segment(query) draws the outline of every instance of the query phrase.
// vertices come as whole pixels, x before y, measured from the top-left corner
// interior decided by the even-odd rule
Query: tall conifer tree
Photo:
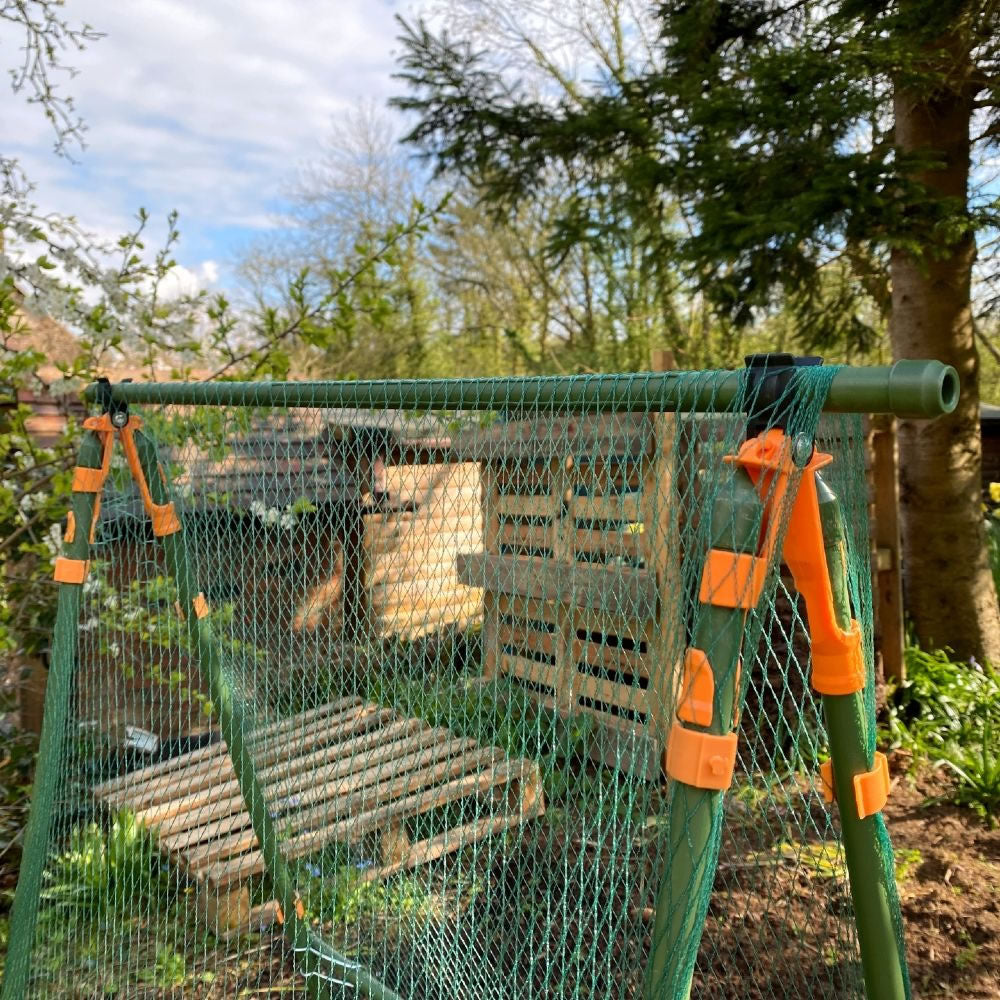
[[[995,199],[972,184],[975,154],[1000,137],[1000,4],[985,1],[899,0],[890,3],[696,0],[658,5],[664,59],[624,80],[595,72],[592,84],[574,103],[524,91],[461,43],[418,24],[404,26],[400,76],[408,90],[396,103],[418,117],[409,138],[434,157],[440,170],[467,174],[501,211],[538,190],[552,161],[571,162],[580,185],[562,221],[559,239],[570,242],[606,239],[609,214],[626,222],[678,197],[693,225],[664,239],[662,251],[682,260],[721,313],[744,324],[779,299],[792,305],[803,347],[869,341],[872,331],[849,302],[826,295],[830,270],[847,267],[856,286],[882,310],[896,358],[938,358],[955,366],[961,376],[962,401],[951,418],[901,426],[900,459],[907,603],[920,641],[1000,662],[1000,611],[986,553],[980,495],[979,372],[971,298],[977,232],[995,226]]]

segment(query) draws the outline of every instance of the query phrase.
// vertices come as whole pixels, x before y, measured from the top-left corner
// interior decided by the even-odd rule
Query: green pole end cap
[[[960,396],[960,384],[958,374],[954,367],[936,361],[900,360],[893,364],[889,373],[888,393],[889,397],[889,411],[903,418],[931,418],[949,414],[955,410]]]

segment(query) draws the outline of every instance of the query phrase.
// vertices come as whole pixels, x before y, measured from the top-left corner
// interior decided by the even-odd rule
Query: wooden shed
[[[280,688],[287,672],[314,656],[328,664],[360,647],[374,648],[386,640],[411,640],[446,628],[467,626],[481,615],[482,593],[458,581],[456,555],[481,543],[479,467],[474,463],[452,461],[435,442],[404,435],[376,415],[299,410],[242,429],[221,447],[185,446],[163,456],[175,466],[174,488],[199,568],[199,582],[211,606],[232,606],[231,636],[263,658],[271,692]],[[110,635],[108,622],[98,626],[84,622],[78,690],[78,716],[120,746],[137,729],[167,741],[205,729],[204,692],[196,672],[175,643],[158,646],[126,632]],[[106,566],[113,591],[125,600],[132,582],[155,578],[163,566],[161,545],[154,541],[137,496],[122,493],[104,504],[94,555]],[[165,605],[152,613],[173,614]],[[150,604],[148,594],[133,599]]]

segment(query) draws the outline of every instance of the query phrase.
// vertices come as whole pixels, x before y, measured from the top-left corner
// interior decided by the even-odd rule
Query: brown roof
[[[8,349],[20,352],[32,350],[44,354],[46,361],[37,371],[38,377],[47,384],[60,379],[59,364],[71,364],[80,353],[79,341],[65,326],[48,316],[41,316],[21,306],[15,310],[14,332],[7,338]]]

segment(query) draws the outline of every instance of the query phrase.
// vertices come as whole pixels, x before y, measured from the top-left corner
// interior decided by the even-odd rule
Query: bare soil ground
[[[947,789],[943,778],[934,772],[906,773],[907,760],[898,753],[892,760],[894,787],[885,813],[895,849],[913,995],[919,999],[983,1000],[1000,998],[1000,833],[968,811],[946,804],[926,804]],[[849,903],[842,879],[803,875],[800,866],[777,867],[772,873],[768,901],[752,879],[753,871],[724,851],[695,978],[694,996],[705,998],[828,998],[858,995],[859,969],[841,956],[853,952],[830,939],[847,924],[843,918]],[[555,998],[573,993],[598,999],[641,997],[641,972],[650,945],[652,877],[644,880],[644,891],[606,892],[599,880],[578,882],[581,898],[566,901],[564,934],[608,956],[610,977],[595,982],[595,969],[566,963],[557,977],[551,965],[527,959],[537,951],[526,943],[550,935],[552,927],[529,908],[514,909],[526,892],[544,892],[551,878],[565,890],[565,863],[582,861],[585,870],[613,861],[604,849],[540,827],[527,834],[513,856],[506,852],[490,876],[509,889],[492,895],[499,907],[479,914],[478,926],[488,939],[466,943],[490,958],[507,983],[522,977],[533,982],[539,995]],[[221,973],[214,982],[206,977],[171,990],[140,985],[132,998],[216,998],[239,995],[261,997],[297,994],[303,983],[290,966],[277,927],[251,941],[232,942],[204,959]],[[13,844],[0,855],[0,892],[7,907],[17,876],[18,847]],[[386,968],[389,978],[412,984],[417,999],[424,993],[412,971]],[[608,921],[590,931],[575,927],[585,913],[608,912]],[[0,827],[8,831],[25,817],[0,814]],[[651,876],[652,857],[631,859]],[[791,937],[782,922],[790,918],[800,931]],[[497,953],[496,942],[507,941],[508,954]],[[87,996],[71,989],[66,996]]]
[[[898,775],[886,810],[887,822],[897,856],[898,879],[905,926],[907,953],[915,998],[947,998],[962,1000],[996,1000],[1000,995],[1000,829],[992,829],[969,811],[945,804],[926,806],[925,801],[944,790],[940,776],[926,772],[917,776]],[[895,770],[903,763],[897,759]]]

